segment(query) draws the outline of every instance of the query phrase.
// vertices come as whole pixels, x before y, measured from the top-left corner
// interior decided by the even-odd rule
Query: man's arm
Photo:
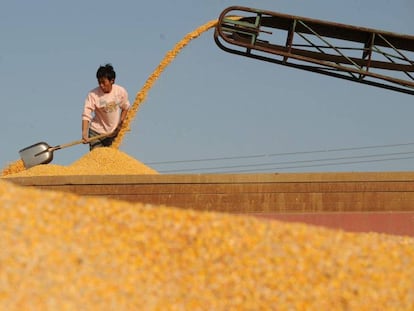
[[[128,111],[128,109],[123,109],[120,116],[120,123],[119,126],[120,124],[121,126],[124,121],[127,115]]]
[[[82,138],[85,144],[86,143],[88,142],[89,134],[89,121],[87,120],[82,120]]]

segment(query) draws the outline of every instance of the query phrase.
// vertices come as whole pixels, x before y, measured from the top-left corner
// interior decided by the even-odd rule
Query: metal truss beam
[[[227,52],[277,64],[296,68],[356,82],[414,95],[414,36],[398,34],[385,31],[330,22],[251,8],[237,6],[233,6],[224,10],[220,16],[214,34],[215,43],[223,50]]]

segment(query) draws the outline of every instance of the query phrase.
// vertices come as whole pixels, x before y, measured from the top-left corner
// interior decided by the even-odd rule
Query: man
[[[130,104],[127,91],[121,86],[115,84],[116,74],[111,63],[104,66],[100,66],[97,71],[96,76],[99,86],[89,92],[85,101],[84,108],[82,115],[82,139],[85,144],[89,143],[91,150],[97,147],[107,147],[111,145],[119,131],[124,120],[131,105]],[[104,134],[109,134],[106,137],[93,140],[89,138]]]

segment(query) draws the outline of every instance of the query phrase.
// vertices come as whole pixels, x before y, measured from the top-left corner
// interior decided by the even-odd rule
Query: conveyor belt
[[[219,17],[214,36],[217,45],[226,52],[327,75],[409,94],[414,94],[414,36],[400,34],[379,30],[336,23],[256,9],[237,6],[233,6],[224,10]]]

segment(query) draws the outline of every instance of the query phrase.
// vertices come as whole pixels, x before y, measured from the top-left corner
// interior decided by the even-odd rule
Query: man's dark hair
[[[112,65],[111,64],[107,64],[104,66],[100,66],[97,71],[96,76],[97,79],[106,78],[109,80],[115,80],[116,76],[116,74]]]

